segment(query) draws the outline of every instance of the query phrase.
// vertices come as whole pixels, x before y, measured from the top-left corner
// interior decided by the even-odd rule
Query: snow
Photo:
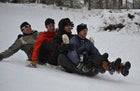
[[[128,76],[124,77],[120,74],[115,73],[114,75],[110,75],[107,71],[105,74],[98,74],[97,76],[93,77],[80,76],[80,75],[68,73],[64,72],[57,67],[51,66],[52,65],[41,66],[39,64],[37,68],[29,68],[25,66],[30,63],[24,60],[28,57],[21,51],[6,59],[3,59],[0,63],[0,90],[3,91],[94,91],[92,90],[101,91],[107,90],[118,91],[133,91],[131,90],[138,91],[140,88],[140,71],[139,67],[140,63],[140,56],[139,58],[140,50],[140,34],[139,36],[140,27],[135,25],[134,22],[140,23],[140,10],[133,10],[125,11],[127,10],[117,11],[113,11],[113,13],[109,13],[108,10],[98,10],[86,11],[85,9],[77,10],[70,9],[64,8],[63,10],[59,10],[59,8],[55,6],[51,6],[31,4],[15,4],[5,3],[7,4],[0,3],[0,53],[6,49],[13,43],[20,31],[19,27],[22,22],[27,21],[31,24],[33,29],[40,31],[45,31],[44,23],[45,19],[49,17],[54,18],[56,22],[56,28],[58,23],[61,18],[68,17],[74,22],[75,26],[72,32],[76,33],[76,26],[81,23],[85,23],[88,25],[89,29],[88,37],[93,36],[95,41],[95,45],[101,53],[108,52],[110,55],[108,59],[114,61],[117,57],[121,57],[125,61],[129,61],[132,63],[132,67]],[[122,23],[126,25],[125,27],[118,32],[112,31],[114,32],[103,32],[101,27],[105,26],[104,22],[115,24],[118,23]],[[128,13],[135,14],[136,17],[132,20],[128,19],[127,15]],[[113,18],[113,20],[109,20],[109,17]]]

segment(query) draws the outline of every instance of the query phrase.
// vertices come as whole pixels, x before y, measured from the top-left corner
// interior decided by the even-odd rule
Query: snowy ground
[[[4,4],[0,3],[0,53],[6,49],[13,43],[20,31],[19,27],[22,22],[27,21],[31,23],[33,29],[41,31],[45,31],[44,23],[45,19],[49,17],[56,19],[56,27],[59,20],[64,17],[68,17],[74,22],[75,26],[77,25],[83,22],[88,24],[89,30],[88,37],[93,36],[95,40],[95,45],[101,53],[108,52],[110,55],[110,60],[114,60],[118,57],[121,57],[125,61],[129,61],[132,63],[132,67],[130,71],[130,75],[126,77],[117,74],[111,75],[107,72],[104,74],[100,74],[94,77],[90,77],[81,76],[74,74],[67,73],[57,69],[57,67],[53,67],[49,65],[45,66],[39,66],[35,69],[33,68],[29,68],[25,66],[29,63],[25,61],[27,57],[24,53],[20,51],[14,55],[0,62],[0,90],[3,91],[96,91],[104,91],[104,90],[108,91],[112,90],[113,91],[138,91],[140,88],[140,71],[139,67],[140,63],[140,34],[139,36],[140,27],[133,24],[136,22],[140,23],[140,10],[135,10],[123,11],[123,13],[116,11],[115,13],[109,14],[107,10],[94,10],[89,12],[84,9],[80,10],[75,10],[69,9],[60,10],[54,6],[50,6],[40,5],[36,6],[35,4],[28,5],[10,4]],[[120,32],[102,32],[100,27],[104,26],[103,22],[112,23],[116,23],[120,22],[127,25]],[[133,21],[127,18],[127,12],[137,15]],[[74,26],[73,32],[75,33],[75,28]]]

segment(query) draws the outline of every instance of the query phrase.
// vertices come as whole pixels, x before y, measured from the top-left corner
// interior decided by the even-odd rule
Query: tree
[[[36,0],[36,2],[38,5],[41,1],[40,0]]]
[[[102,9],[103,8],[103,4],[102,1],[104,0],[99,0],[98,3],[98,8]]]
[[[73,0],[70,0],[70,7],[73,8],[74,7],[73,4]]]
[[[128,11],[128,4],[127,6],[128,0],[126,0],[126,8]]]
[[[88,10],[91,10],[91,0],[88,0]]]
[[[109,1],[107,0],[105,1],[106,5],[105,8],[108,9],[110,7],[108,5]]]
[[[123,5],[123,0],[118,0],[118,9],[121,9]]]

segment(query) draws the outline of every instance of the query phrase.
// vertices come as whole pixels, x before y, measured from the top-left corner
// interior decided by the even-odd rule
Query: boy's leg
[[[64,54],[60,54],[58,57],[58,64],[62,66],[67,72],[73,73],[77,73],[77,71],[76,67]]]
[[[39,58],[38,63],[39,64],[43,64],[47,63],[48,59],[49,59],[48,56],[49,46],[50,46],[49,42],[45,42],[41,45],[39,55],[38,60]]]

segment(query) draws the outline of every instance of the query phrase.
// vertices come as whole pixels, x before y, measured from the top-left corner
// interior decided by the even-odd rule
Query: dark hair
[[[55,24],[54,19],[50,18],[47,18],[45,21],[45,25],[48,25],[52,23]]]
[[[80,34],[78,33],[84,29],[87,29],[87,25],[83,23],[82,23],[78,25],[77,28],[77,33]]]
[[[32,26],[27,22],[26,21],[24,22],[20,25],[21,32],[22,30],[22,29],[24,26],[28,25]]]

